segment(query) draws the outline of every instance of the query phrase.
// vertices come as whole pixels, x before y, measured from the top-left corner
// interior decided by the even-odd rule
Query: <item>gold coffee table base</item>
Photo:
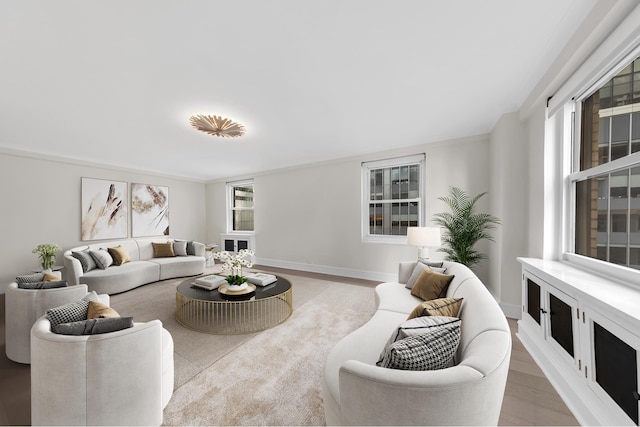
[[[290,317],[293,309],[292,298],[292,286],[283,292],[269,297],[235,301],[223,300],[209,300],[182,295],[178,286],[176,293],[176,321],[186,327],[198,331],[213,334],[242,334],[258,332],[272,327],[282,323]]]

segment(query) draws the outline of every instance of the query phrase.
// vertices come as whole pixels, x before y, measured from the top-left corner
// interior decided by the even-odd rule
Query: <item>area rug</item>
[[[173,306],[166,301],[179,282],[166,283],[161,292],[139,291],[145,301],[135,301],[141,297],[130,294],[125,300],[115,296],[111,306],[130,312],[140,311],[140,317],[147,307],[155,307],[155,313],[174,337],[175,351],[176,389],[164,413],[164,425],[325,425],[321,391],[324,374],[324,363],[329,352],[340,339],[366,322],[373,314],[375,308],[373,287],[347,284],[294,276],[286,276],[294,285],[294,313],[285,323],[262,332],[248,335],[218,336],[191,331],[178,324],[167,309]],[[154,295],[160,295],[163,301],[153,302]]]

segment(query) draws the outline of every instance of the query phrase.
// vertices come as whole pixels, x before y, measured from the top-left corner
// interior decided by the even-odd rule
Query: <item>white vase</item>
[[[248,283],[246,282],[239,285],[231,285],[227,284],[227,289],[231,291],[240,291],[244,290],[248,288]]]

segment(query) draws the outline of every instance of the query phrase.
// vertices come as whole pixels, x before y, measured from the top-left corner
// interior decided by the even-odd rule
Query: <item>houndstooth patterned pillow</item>
[[[393,343],[387,348],[381,361],[377,363],[378,366],[395,369],[420,371],[423,370],[433,370],[446,368],[456,352],[460,339],[460,323],[450,323],[441,325],[441,327],[434,328],[422,334],[412,336]]]
[[[97,301],[97,295],[95,291],[92,291],[80,300],[66,304],[62,306],[49,309],[46,312],[46,316],[49,320],[51,324],[51,329],[54,333],[58,324],[73,322],[87,319],[88,308],[90,301]]]
[[[16,279],[16,284],[36,283],[43,281],[44,273],[39,272],[41,273],[37,273],[26,275],[17,276]]]

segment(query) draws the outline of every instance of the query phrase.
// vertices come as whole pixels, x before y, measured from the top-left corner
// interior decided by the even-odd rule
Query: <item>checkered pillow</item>
[[[97,301],[97,295],[95,291],[92,291],[80,300],[66,304],[62,306],[49,309],[46,312],[46,316],[49,320],[51,324],[51,329],[54,333],[58,324],[73,322],[87,319],[88,308],[90,301]]]
[[[16,284],[37,283],[43,281],[44,275],[44,273],[39,272],[41,273],[37,273],[26,275],[17,276],[16,279]]]
[[[460,339],[460,323],[448,323],[432,329],[422,334],[411,336],[391,344],[386,350],[382,359],[376,364],[382,367],[396,369],[417,371],[442,369],[448,366],[458,347]]]

